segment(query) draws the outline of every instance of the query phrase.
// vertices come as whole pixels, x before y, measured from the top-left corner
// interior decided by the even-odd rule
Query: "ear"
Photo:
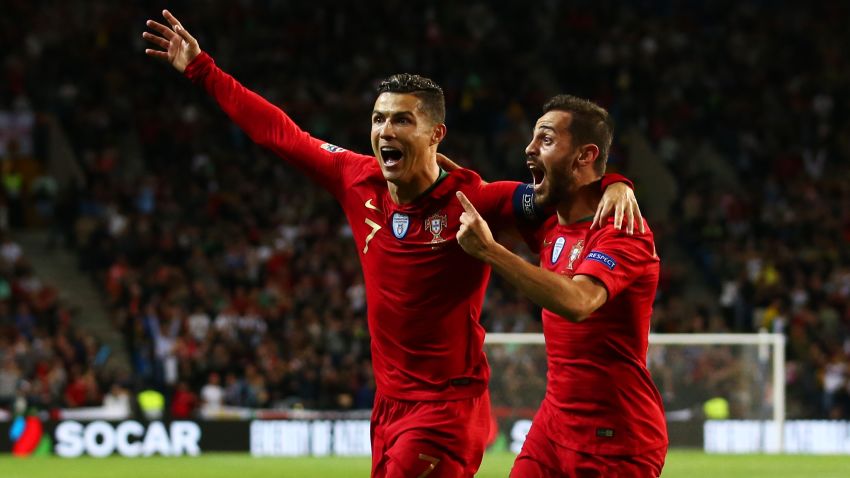
[[[445,124],[441,123],[434,126],[433,132],[432,133],[430,145],[435,145],[440,143],[444,139],[447,132],[447,128]]]
[[[580,157],[578,158],[578,162],[581,166],[592,167],[599,156],[600,151],[597,145],[593,144],[587,144],[580,147]]]

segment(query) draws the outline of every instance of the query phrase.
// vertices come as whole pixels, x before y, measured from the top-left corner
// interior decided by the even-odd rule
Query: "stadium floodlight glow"
[[[769,333],[763,332],[750,334],[730,333],[700,334],[660,334],[650,333],[649,338],[650,346],[657,345],[685,346],[692,345],[753,345],[759,347],[758,354],[760,358],[767,359],[768,348],[772,348],[771,354],[773,391],[772,396],[772,419],[773,439],[769,440],[774,446],[769,447],[765,445],[763,451],[769,453],[783,453],[785,442],[784,436],[785,428],[785,336],[780,333]],[[545,336],[540,333],[488,333],[485,338],[485,344],[496,345],[545,345]]]

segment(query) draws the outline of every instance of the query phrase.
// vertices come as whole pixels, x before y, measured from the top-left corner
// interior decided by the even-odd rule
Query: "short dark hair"
[[[433,80],[418,75],[406,73],[395,74],[381,81],[377,89],[378,95],[386,92],[395,93],[405,93],[414,95],[421,100],[423,110],[435,123],[440,124],[445,122],[445,101],[442,88]]]
[[[563,111],[571,113],[572,118],[569,128],[570,133],[577,144],[595,144],[599,149],[599,155],[593,167],[598,174],[604,174],[606,169],[608,155],[613,138],[614,125],[609,113],[603,108],[591,101],[570,95],[561,94],[553,97],[543,105],[543,114],[553,110]]]

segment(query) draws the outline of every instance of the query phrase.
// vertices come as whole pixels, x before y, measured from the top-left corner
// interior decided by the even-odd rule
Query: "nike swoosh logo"
[[[552,244],[553,243],[552,241],[548,241],[544,240],[543,243],[543,247],[546,247]]]
[[[365,208],[375,210],[382,213],[384,212],[372,204],[373,199],[371,198],[365,202]]]

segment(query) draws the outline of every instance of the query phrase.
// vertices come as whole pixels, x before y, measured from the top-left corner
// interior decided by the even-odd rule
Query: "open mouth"
[[[537,166],[533,164],[529,163],[528,166],[531,173],[534,187],[536,190],[540,186],[545,178],[545,171]]]
[[[380,148],[380,152],[383,163],[386,167],[391,167],[396,165],[403,159],[403,155],[402,151],[393,147],[385,146]]]

